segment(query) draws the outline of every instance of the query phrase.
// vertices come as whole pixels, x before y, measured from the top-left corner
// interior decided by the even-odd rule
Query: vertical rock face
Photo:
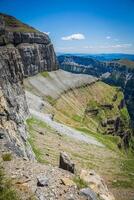
[[[18,48],[19,51],[22,58],[22,61],[24,65],[24,72],[25,76],[31,76],[43,71],[47,71],[56,70],[57,68],[57,63],[55,53],[53,47],[53,46],[51,43],[47,44],[48,45],[33,43],[35,44],[27,44],[21,43],[23,44],[19,44],[17,48]]]
[[[1,47],[0,50],[0,132],[4,134],[4,137],[2,142],[9,148],[14,151],[17,155],[26,157],[33,158],[33,155],[27,142],[27,133],[25,128],[24,121],[26,117],[28,114],[28,109],[26,101],[22,83],[23,83],[23,66],[20,55],[18,51],[15,47],[11,46],[12,47]]]
[[[0,46],[4,46],[10,44],[14,45],[19,52],[22,59],[24,74],[26,76],[30,76],[34,75],[43,71],[48,71],[57,70],[58,68],[58,64],[54,50],[53,46],[50,39],[47,34],[42,33],[31,27],[25,24],[24,24],[15,18],[4,14],[0,14]]]
[[[4,14],[0,14],[0,139],[0,145],[3,145],[14,151],[18,155],[27,157],[34,160],[34,155],[29,144],[27,140],[28,137],[25,125],[25,121],[28,114],[28,109],[24,91],[23,88],[23,78],[26,76],[31,76],[40,72],[47,70],[56,70],[58,67],[56,58],[54,50],[49,37],[45,34],[39,32],[33,28],[27,25],[22,23],[13,17]]]

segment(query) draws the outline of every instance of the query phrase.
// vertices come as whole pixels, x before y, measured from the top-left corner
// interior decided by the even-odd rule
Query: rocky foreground
[[[11,161],[4,162],[4,167],[7,172],[7,176],[10,176],[22,200],[32,199],[45,200],[101,200],[113,200],[115,199],[111,193],[109,192],[107,187],[102,178],[92,170],[91,171],[81,170],[80,174],[76,173],[74,175],[75,166],[66,153],[61,153],[60,158],[59,167],[53,167],[50,165],[43,165],[39,163],[17,158],[14,157]]]

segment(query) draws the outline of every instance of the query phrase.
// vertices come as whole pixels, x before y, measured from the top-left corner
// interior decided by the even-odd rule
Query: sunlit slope
[[[99,132],[105,134],[119,135],[125,130],[129,129],[129,115],[126,107],[124,103],[123,102],[124,97],[122,92],[121,92],[119,88],[113,87],[110,86],[102,82],[97,82],[88,86],[84,86],[74,89],[71,90],[63,94],[56,102],[54,106],[55,106],[56,110],[55,115],[55,119],[61,122],[77,128],[81,128],[86,127],[92,131],[93,132]]]
[[[129,126],[130,120],[129,116],[124,100],[124,96],[120,88],[110,86],[102,82],[91,76],[79,74],[79,75],[66,72],[62,70],[60,70],[53,72],[45,72],[36,76],[27,79],[25,82],[26,89],[35,94],[42,97],[44,101],[49,103],[52,106],[45,105],[43,110],[54,114],[54,119],[62,123],[67,125],[78,129],[87,128],[92,132],[106,134],[121,136],[124,135],[124,131],[129,132]]]

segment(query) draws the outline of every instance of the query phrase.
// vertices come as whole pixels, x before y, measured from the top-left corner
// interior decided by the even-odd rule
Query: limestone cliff
[[[58,69],[58,65],[55,54],[53,46],[50,39],[47,34],[42,33],[27,25],[22,23],[13,17],[2,14],[0,14],[0,46],[4,46],[8,44],[12,44],[18,49],[22,59],[24,71],[24,75],[27,76],[31,76],[43,71],[47,70],[49,71]]]
[[[56,70],[58,67],[55,54],[53,47],[49,38],[46,34],[42,33],[27,25],[22,23],[13,17],[4,14],[0,14],[0,135],[1,141],[0,139],[1,146],[5,146],[14,151],[17,155],[22,156],[28,157],[31,159],[35,158],[27,141],[28,135],[25,126],[25,120],[28,115],[28,109],[24,91],[23,88],[23,78],[26,76],[31,76],[37,73],[47,70]]]

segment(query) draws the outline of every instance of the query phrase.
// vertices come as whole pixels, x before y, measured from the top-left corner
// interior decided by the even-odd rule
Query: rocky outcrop
[[[70,160],[69,156],[64,152],[61,152],[60,154],[60,158],[59,167],[63,169],[71,172],[72,173],[76,172],[75,171],[75,167],[74,163]]]
[[[19,22],[19,26],[17,22],[17,19],[13,18],[10,16],[0,14],[0,46],[4,46],[10,44],[14,45],[19,52],[22,59],[24,74],[26,76],[32,76],[43,71],[48,71],[57,70],[58,68],[58,64],[54,50],[53,46],[50,39],[47,34],[42,33],[36,30],[35,29],[23,24],[23,23]],[[17,30],[18,31],[14,31],[13,26],[18,26]],[[9,23],[10,20],[10,25]],[[12,28],[11,26],[12,23]]]
[[[58,68],[57,62],[54,50],[48,35],[42,33],[10,16],[2,14],[0,14],[0,137],[3,139],[0,141],[2,145],[7,147],[12,150],[18,155],[27,157],[34,160],[34,155],[28,142],[28,137],[25,125],[25,121],[28,115],[29,114],[23,86],[23,80],[25,76],[31,76],[46,70],[50,71]]]
[[[90,171],[82,170],[80,176],[81,179],[85,181],[92,190],[97,194],[98,194],[98,197],[103,200],[115,200],[115,199],[111,192],[109,192],[109,191],[106,184],[102,178],[97,174],[96,175],[95,171],[91,170]]]
[[[0,47],[0,130],[4,133],[4,137],[1,142],[5,144],[9,149],[14,151],[17,155],[22,156],[28,157],[32,159],[34,158],[34,156],[31,150],[30,146],[27,141],[27,135],[25,127],[24,122],[25,119],[28,114],[28,109],[26,101],[22,83],[23,83],[23,66],[20,55],[18,51],[15,47],[11,46],[13,47]]]

